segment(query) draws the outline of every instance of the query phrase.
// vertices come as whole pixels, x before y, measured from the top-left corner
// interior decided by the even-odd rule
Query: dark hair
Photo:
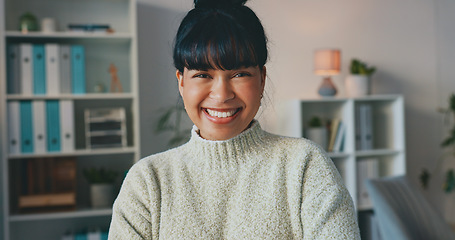
[[[175,67],[182,73],[185,68],[192,69],[220,69],[229,70],[242,67],[259,66],[261,70],[268,58],[267,45],[267,39],[262,25],[259,19],[252,10],[244,5],[247,0],[195,0],[195,8],[188,12],[181,23],[176,36],[173,55]]]

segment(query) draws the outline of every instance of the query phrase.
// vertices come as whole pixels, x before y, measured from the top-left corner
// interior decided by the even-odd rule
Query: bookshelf
[[[60,239],[63,234],[68,231],[75,233],[92,230],[98,228],[106,232],[110,222],[111,208],[96,209],[90,208],[89,186],[82,173],[83,169],[91,167],[114,169],[120,173],[115,184],[116,191],[120,188],[124,173],[140,156],[139,111],[137,57],[136,0],[0,0],[0,129],[1,201],[0,232],[5,240],[14,239]],[[27,44],[32,46],[55,44],[60,50],[65,46],[82,46],[85,55],[83,64],[85,68],[84,93],[64,92],[38,94],[34,92],[28,93],[8,90],[12,80],[7,80],[12,71],[8,58],[9,46],[20,46]],[[71,102],[70,119],[74,124],[69,127],[74,130],[72,146],[69,150],[60,149],[55,151],[45,150],[36,152],[36,147],[29,152],[10,152],[9,128],[14,125],[9,117],[9,104],[27,102],[33,104],[37,102]],[[72,209],[62,209],[44,208],[31,210],[18,208],[19,190],[16,180],[25,174],[21,170],[26,163],[33,161],[45,161],[49,159],[59,161],[65,159],[74,159],[76,164],[75,205]],[[84,110],[96,108],[121,108],[125,109],[126,146],[90,149],[86,145]],[[36,16],[39,24],[42,18],[50,17],[56,20],[56,32],[31,31],[23,34],[18,28],[20,15],[28,11]],[[70,23],[83,24],[108,24],[115,31],[109,32],[74,32],[66,30]],[[116,74],[124,91],[109,91],[112,77],[109,68],[111,63],[115,65]],[[67,122],[60,117],[60,125]],[[61,81],[70,79],[59,76]],[[70,82],[75,80],[72,74]]]
[[[372,204],[359,198],[363,185],[358,177],[360,172],[359,163],[374,159],[377,177],[404,175],[406,171],[405,135],[404,122],[404,110],[403,95],[372,95],[359,98],[336,98],[302,99],[284,101],[277,106],[278,117],[276,133],[296,137],[305,137],[305,129],[310,118],[316,115],[327,120],[340,119],[345,125],[344,143],[341,151],[328,153],[340,172],[359,212],[372,210]],[[371,127],[372,147],[364,149],[356,142],[360,135],[359,124],[359,106],[369,105],[371,113]]]

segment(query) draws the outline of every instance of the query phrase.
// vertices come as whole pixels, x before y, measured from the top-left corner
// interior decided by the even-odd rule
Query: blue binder
[[[19,45],[17,44],[9,44],[7,47],[7,93],[10,94],[20,94],[21,87],[20,85],[21,81],[20,76],[20,58]]]
[[[33,153],[34,151],[33,138],[33,129],[32,108],[32,104],[30,100],[23,100],[25,101],[20,101],[20,115],[21,137],[21,152],[24,153]]]
[[[74,94],[82,94],[86,93],[86,82],[85,59],[85,50],[83,46],[79,45],[72,45],[71,48],[71,64],[72,90]]]
[[[46,106],[47,128],[47,143],[48,151],[51,152],[57,152],[61,151],[60,128],[60,122],[59,101],[57,100],[47,100],[46,102]]]
[[[45,65],[46,61],[45,54],[45,50],[44,45],[40,44],[37,44],[33,45],[33,88],[34,94],[38,95],[42,95],[46,94],[46,76]]]

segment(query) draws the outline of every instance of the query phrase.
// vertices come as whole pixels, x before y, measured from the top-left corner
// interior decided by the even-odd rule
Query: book
[[[17,44],[9,44],[7,47],[7,93],[10,94],[19,94],[21,93],[21,89],[20,82],[21,84],[20,73],[20,52],[19,45]]]
[[[81,45],[72,45],[71,48],[71,65],[72,87],[72,92],[75,94],[85,94],[86,92],[86,87],[85,64],[85,50],[83,46]]]
[[[46,103],[47,133],[47,141],[48,151],[51,152],[58,152],[61,150],[60,127],[60,116],[59,101],[57,100],[47,100]]]
[[[19,45],[20,61],[20,74],[21,84],[20,82],[21,89],[21,93],[24,95],[32,95],[33,93],[33,51],[32,44],[26,43],[22,43]]]
[[[24,153],[33,153],[34,151],[33,138],[34,140],[33,133],[33,127],[32,108],[32,104],[30,100],[22,100],[24,101],[20,101],[20,120],[21,144],[21,152]]]
[[[9,154],[19,154],[21,151],[21,137],[20,139],[21,134],[20,129],[21,125],[18,123],[22,122],[20,120],[20,103],[17,101],[9,101],[7,104],[7,108],[8,130],[8,144]]]
[[[45,51],[46,55],[45,59],[46,71],[47,93],[49,95],[56,95],[60,93],[60,47],[58,44],[50,43],[45,45]]]
[[[63,93],[72,93],[71,72],[71,58],[70,60],[71,50],[70,45],[60,45],[60,92]]]
[[[329,152],[332,152],[333,150],[334,145],[336,136],[338,131],[339,124],[341,120],[339,118],[335,118],[331,121],[330,128],[330,133],[328,149]]]
[[[336,135],[334,145],[332,151],[335,152],[339,152],[343,151],[343,145],[345,137],[345,124],[341,121],[340,120]]]
[[[33,45],[33,65],[32,63],[33,69],[33,93],[36,95],[43,95],[47,93],[46,86],[46,61],[45,50],[44,45],[40,44],[37,44]]]

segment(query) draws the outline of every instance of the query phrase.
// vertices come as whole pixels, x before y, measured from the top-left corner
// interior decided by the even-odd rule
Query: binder
[[[341,122],[340,120],[337,133],[335,139],[334,145],[332,150],[334,151],[332,152],[339,152],[343,151],[343,146],[345,131],[345,125],[342,120]]]
[[[19,94],[21,93],[21,89],[20,82],[21,82],[20,75],[20,52],[19,45],[17,44],[9,44],[7,48],[7,93],[10,94]]]
[[[71,52],[70,45],[61,45],[60,48],[60,92],[63,93],[72,93],[71,78],[71,62],[70,58]]]
[[[79,45],[72,45],[71,48],[71,64],[72,86],[72,90],[74,94],[82,94],[86,93],[86,87],[85,64],[85,50],[83,46]]]
[[[32,57],[33,53],[33,49],[31,44],[26,43],[22,43],[19,47],[20,57],[20,70],[21,84],[20,82],[21,88],[21,93],[24,95],[32,95],[33,93],[33,59]]]
[[[373,137],[374,139],[373,133],[373,129],[372,124],[373,126],[372,110],[372,106],[370,105],[365,105],[365,148],[368,149],[373,149],[373,143],[374,145]]]
[[[20,131],[20,105],[18,101],[11,101],[7,103],[8,131],[8,138],[9,154],[18,154],[21,152],[20,141],[21,132]]]
[[[20,101],[20,117],[21,139],[21,152],[24,153],[33,153],[34,149],[33,140],[33,129],[32,108],[32,104],[30,100],[23,100],[25,101]]]
[[[46,65],[46,80],[47,85],[46,87],[48,96],[49,95],[58,95],[60,92],[60,48],[58,44],[50,43],[45,45]]]
[[[60,103],[60,113],[61,135],[60,137],[61,141],[61,151],[64,152],[69,152],[74,151],[75,146],[74,125],[74,110],[73,101],[71,100],[61,100]]]
[[[38,44],[34,45],[33,46],[33,91],[35,95],[42,95],[46,94],[46,72],[45,67],[46,63],[45,54],[45,50],[44,45]]]
[[[34,137],[35,149],[35,153],[45,153],[47,150],[46,126],[46,118],[45,101],[43,100],[36,100],[32,102],[33,110],[33,121]]]
[[[47,132],[47,147],[49,152],[58,152],[61,150],[60,133],[60,124],[59,101],[57,100],[47,100],[46,103],[46,108],[47,128],[46,126]]]
[[[372,121],[372,112],[371,105],[367,104],[361,104],[359,107],[359,112],[360,140],[360,150],[369,150],[373,148],[373,142]]]

